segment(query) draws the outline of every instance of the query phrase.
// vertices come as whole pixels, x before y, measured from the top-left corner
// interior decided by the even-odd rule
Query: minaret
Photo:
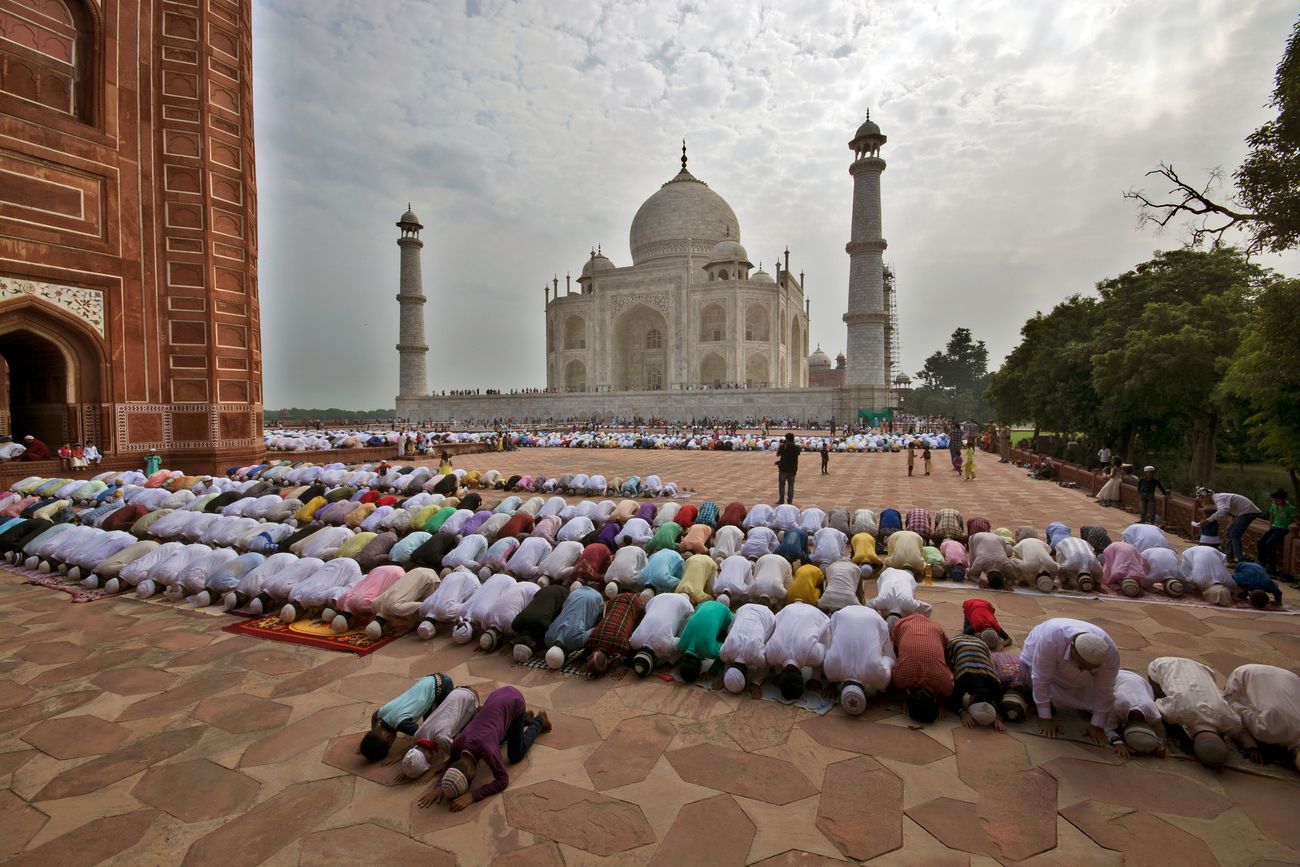
[[[850,242],[845,246],[850,259],[848,311],[842,317],[847,326],[847,361],[846,384],[850,386],[887,386],[886,333],[889,316],[884,294],[883,253],[887,245],[882,235],[880,177],[887,164],[879,156],[880,149],[887,140],[876,124],[870,121],[868,112],[866,121],[859,127],[849,146],[855,155],[850,170],[854,185]]]
[[[425,297],[422,290],[421,257],[422,242],[418,236],[423,227],[409,207],[396,225],[402,231],[397,243],[401,249],[399,293],[395,296],[400,306],[400,324],[398,349],[400,361],[398,397],[417,397],[428,393],[426,355],[429,347],[425,344],[424,315]]]

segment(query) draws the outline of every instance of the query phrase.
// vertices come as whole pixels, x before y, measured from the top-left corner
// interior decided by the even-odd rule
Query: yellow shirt
[[[825,581],[824,574],[818,566],[811,564],[805,564],[795,571],[793,580],[787,594],[786,603],[803,602],[812,605],[816,605],[820,599]]]
[[[695,554],[685,561],[682,578],[674,591],[687,595],[694,606],[713,598],[710,594],[713,579],[719,570],[718,564],[708,554]]]
[[[453,468],[450,462],[445,461],[440,464],[438,472],[442,475],[448,475],[453,472]]]
[[[882,562],[876,551],[876,539],[869,533],[858,533],[853,536],[850,543],[853,551],[852,561],[859,566],[863,565],[880,566]]]

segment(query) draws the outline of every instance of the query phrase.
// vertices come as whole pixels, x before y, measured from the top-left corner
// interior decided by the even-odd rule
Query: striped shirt
[[[967,522],[966,528],[968,537],[981,532],[991,532],[991,523],[985,517],[972,517]]]
[[[620,593],[609,602],[603,618],[590,635],[586,647],[588,653],[603,651],[611,660],[629,653],[631,635],[644,613],[645,601],[639,593]]]
[[[948,646],[948,660],[954,674],[955,689],[958,694],[970,693],[976,695],[982,692],[1001,691],[1001,682],[993,663],[990,650],[982,640],[974,636],[958,635],[951,639]]]
[[[911,508],[907,514],[906,525],[906,529],[916,533],[926,538],[930,537],[931,529],[931,521],[930,516],[927,510],[923,508]]]

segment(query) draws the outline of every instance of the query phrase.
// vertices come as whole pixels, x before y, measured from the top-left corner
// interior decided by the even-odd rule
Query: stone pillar
[[[396,297],[400,307],[400,324],[398,349],[400,362],[399,381],[399,397],[422,396],[428,394],[426,355],[429,347],[425,344],[424,321],[424,306],[426,302],[422,287],[421,256],[422,242],[418,236],[422,226],[409,208],[397,225],[402,231],[397,243],[401,249],[399,292]]]
[[[849,170],[854,182],[850,243],[845,246],[850,258],[850,272],[848,309],[842,318],[847,326],[847,356],[846,386],[887,385],[886,347],[885,342],[889,316],[884,293],[883,253],[887,245],[882,235],[880,177],[886,166],[878,151],[886,139],[868,118],[849,145],[856,157]]]

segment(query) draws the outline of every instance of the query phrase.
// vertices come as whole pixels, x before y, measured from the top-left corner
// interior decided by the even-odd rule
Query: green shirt
[[[1297,516],[1300,511],[1294,503],[1286,502],[1280,506],[1275,502],[1270,504],[1271,527],[1285,529],[1297,521]]]
[[[161,456],[154,454],[146,457],[145,462],[145,475],[151,476],[160,470],[162,462]]]
[[[677,649],[684,655],[691,655],[701,660],[718,658],[722,642],[733,617],[732,613],[725,604],[710,600],[701,604],[687,622],[679,639]]]

